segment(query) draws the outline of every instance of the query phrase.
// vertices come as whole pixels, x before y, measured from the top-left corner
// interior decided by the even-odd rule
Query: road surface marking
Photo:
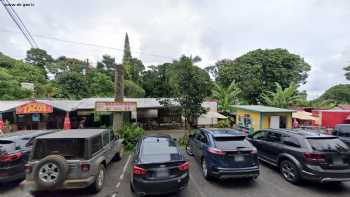
[[[199,186],[195,180],[195,178],[194,180],[191,174],[190,175],[190,180],[193,184],[196,190],[197,190],[201,197],[207,197],[201,190]]]
[[[128,159],[123,168],[122,174],[121,174],[119,178],[119,182],[116,184],[116,188],[119,188],[122,180],[124,179],[124,175],[127,169],[129,163],[131,159],[131,155],[129,155]]]
[[[128,159],[125,165],[124,166],[122,174],[120,176],[120,180],[123,180],[125,172],[126,172],[127,168],[131,158],[131,155],[129,155]]]
[[[119,188],[121,183],[119,181],[116,186],[116,188]]]

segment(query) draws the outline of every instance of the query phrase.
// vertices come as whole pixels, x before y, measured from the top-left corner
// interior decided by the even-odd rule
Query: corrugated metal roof
[[[0,101],[0,112],[3,112],[8,111],[22,105],[26,103],[28,103],[31,101]]]
[[[38,100],[36,101],[44,103],[50,105],[51,105],[56,108],[60,109],[64,111],[73,111],[77,108],[78,104],[82,101],[74,100]]]
[[[87,98],[80,100],[43,100],[35,100],[35,101],[47,104],[67,112],[77,110],[90,110],[95,109],[95,105],[96,101],[114,101],[114,98]],[[165,107],[159,103],[160,99],[154,98],[124,98],[124,101],[131,102],[137,102],[137,108],[160,108]],[[34,101],[32,100],[27,100],[23,101],[0,101],[0,112],[5,112],[14,109],[19,106]],[[173,99],[169,99],[172,105],[178,106],[180,104]],[[211,101],[209,101],[202,104],[205,107],[209,107]],[[214,110],[216,112],[216,106]]]
[[[124,101],[131,102],[136,102],[137,104],[137,108],[160,108],[164,106],[159,103],[159,99],[155,98],[124,98]],[[79,104],[78,103],[77,109],[94,109],[96,101],[102,101],[100,102],[107,101],[114,101],[114,98],[89,98],[85,99],[82,99]],[[172,104],[177,105],[177,103],[171,99],[172,100]]]
[[[295,110],[286,109],[273,107],[260,105],[234,105],[233,107],[237,109],[245,110],[249,111],[260,112],[266,112],[264,113],[271,112],[295,112]]]

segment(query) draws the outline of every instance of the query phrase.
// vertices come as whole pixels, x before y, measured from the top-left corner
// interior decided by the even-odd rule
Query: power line
[[[7,12],[12,20],[13,20],[16,25],[20,30],[32,48],[38,48],[38,46],[37,44],[26,27],[23,22],[19,16],[12,7],[10,3],[6,0],[1,0],[1,2],[4,8]],[[10,10],[9,8],[10,6]]]
[[[124,49],[116,48],[114,47],[97,44],[84,42],[78,41],[67,40],[49,36],[37,34],[31,34],[35,37],[47,39],[67,43],[81,45],[91,47],[102,48],[120,51],[124,51]],[[133,51],[133,53],[140,54],[164,59],[175,60],[176,58],[164,56],[156,54],[141,52],[143,51]],[[9,30],[1,28],[0,27],[0,32],[16,33],[20,33],[21,32]]]
[[[17,21],[12,14],[12,12],[7,8],[9,7],[5,5],[4,1],[1,1],[2,4],[4,8],[9,15],[12,20],[13,20],[16,25],[20,30],[31,47],[34,48],[34,45],[30,39],[22,28],[17,22]]]
[[[28,29],[24,23],[21,18],[14,9],[14,8],[11,7],[13,6],[9,6],[12,11],[15,15],[26,31],[28,35],[33,42],[35,46],[35,48],[39,48],[38,44],[37,43],[33,37],[32,37],[31,33]],[[9,4],[10,4],[8,0],[4,0]]]

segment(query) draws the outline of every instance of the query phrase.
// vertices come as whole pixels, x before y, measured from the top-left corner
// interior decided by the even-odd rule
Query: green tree
[[[320,96],[317,100],[321,101],[325,101],[332,102],[338,104],[349,104],[350,102],[350,84],[340,84],[332,87],[325,91],[325,93]]]
[[[55,61],[47,66],[47,68],[51,74],[56,75],[63,72],[74,72],[82,74],[86,73],[86,72],[92,68],[92,67],[88,62],[84,61],[74,58],[70,58],[63,56],[61,57],[60,57]]]
[[[19,82],[27,82],[34,83],[35,85],[43,83],[47,82],[46,81],[46,77],[45,73],[41,68],[34,66],[30,64],[25,63],[21,61],[16,61],[16,62],[12,67],[8,69],[8,71],[14,78],[16,80]]]
[[[238,104],[239,100],[238,96],[240,92],[240,90],[236,83],[233,80],[230,85],[227,87],[223,87],[223,86],[216,83],[215,82],[212,92],[213,99],[214,98],[218,100],[218,109],[222,112],[230,112],[233,110],[232,105]]]
[[[9,68],[13,66],[16,62],[17,60],[14,59],[8,56],[7,56],[0,52],[0,67],[3,68]]]
[[[350,80],[350,65],[344,68],[345,72],[346,70],[345,76],[347,80]]]
[[[81,74],[76,72],[62,72],[64,73],[60,73],[56,76],[56,80],[59,87],[59,97],[63,98],[74,99],[79,99],[89,97],[89,86],[88,82],[85,77]]]
[[[114,86],[113,82],[110,78],[110,77],[103,73],[97,71],[97,69],[91,71],[87,74],[86,78],[88,82],[89,90],[89,95],[95,97],[97,96],[102,97],[113,97],[114,95]]]
[[[205,99],[210,94],[211,90],[211,81],[208,73],[204,70],[194,65],[195,61],[199,58],[195,58],[183,56],[180,59],[173,62],[173,69],[177,69],[171,77],[170,80],[170,84],[172,84],[175,91],[176,99],[181,106],[183,115],[185,118],[186,125],[193,126],[197,124],[198,117],[206,111],[201,105]]]
[[[300,56],[290,53],[284,49],[265,49],[267,50],[257,49],[241,56],[232,61],[228,61],[221,63],[218,69],[218,76],[216,80],[220,83],[227,86],[234,80],[238,85],[241,90],[241,96],[243,100],[249,103],[255,104],[260,102],[262,94],[267,91],[274,91],[276,87],[275,82],[278,82],[282,88],[288,87],[291,82],[295,82],[296,84],[305,83],[308,76],[308,72],[310,69],[310,65],[305,62]]]
[[[115,58],[111,57],[112,56],[105,54],[107,55],[103,55],[102,60],[97,63],[97,67],[98,71],[104,73],[110,77],[113,82],[114,80],[115,69],[116,65]]]
[[[20,99],[31,98],[32,94],[33,93],[29,90],[26,90],[22,88],[21,87],[20,83],[19,83],[15,80],[0,80],[0,100],[13,100]]]
[[[131,81],[132,79],[135,83],[140,84],[141,82],[141,75],[144,70],[145,70],[145,66],[143,65],[142,61],[136,58],[132,58],[130,62],[131,68],[130,75],[131,73]]]
[[[296,105],[299,101],[301,99],[301,95],[299,95],[297,90],[297,86],[296,84],[292,82],[287,88],[283,89],[283,88],[280,84],[276,82],[276,89],[274,92],[270,91],[265,91],[267,92],[262,95],[263,101],[264,103],[270,106],[278,107],[283,108],[288,108],[289,106]]]
[[[45,75],[46,77],[46,66],[52,63],[53,61],[53,60],[52,56],[48,54],[45,50],[37,48],[31,48],[31,49],[27,51],[26,57],[25,59],[27,63],[31,64],[40,68]]]
[[[147,70],[142,73],[141,81],[141,85],[145,91],[146,95],[145,94],[146,97],[161,98],[167,98],[174,97],[175,95],[174,91],[170,83],[170,79],[173,72],[174,75],[174,69],[172,69],[173,65],[170,63],[166,63],[156,66],[149,66]]]
[[[133,70],[131,62],[132,58],[130,46],[128,34],[126,32],[124,43],[124,51],[123,56],[122,63],[124,67],[124,78],[127,79],[131,79],[132,77],[132,70]]]
[[[38,98],[53,98],[58,96],[59,90],[58,85],[53,81],[51,81],[45,84],[40,84],[35,87],[35,97]]]
[[[125,80],[124,83],[124,88],[125,96],[128,97],[138,98],[146,96],[145,95],[145,90],[141,87],[132,81],[130,80]]]

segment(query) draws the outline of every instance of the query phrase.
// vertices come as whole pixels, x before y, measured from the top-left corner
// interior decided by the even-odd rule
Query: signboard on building
[[[42,113],[52,113],[53,111],[53,107],[44,103],[41,103],[33,101],[33,102],[28,103],[20,106],[16,108],[16,114],[25,114]]]
[[[137,103],[135,102],[96,102],[95,105],[95,110],[98,112],[115,112],[132,111],[136,111],[137,105]]]

